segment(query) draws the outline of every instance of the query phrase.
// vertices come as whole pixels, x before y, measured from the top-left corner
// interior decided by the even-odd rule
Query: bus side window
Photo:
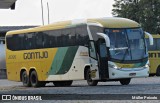
[[[95,59],[97,59],[95,47],[95,45],[94,41],[90,41],[89,46],[89,53],[90,57],[91,57]]]
[[[76,36],[76,45],[87,46],[88,46],[89,36],[87,32],[86,26],[81,26],[77,27],[75,32]]]
[[[149,43],[149,39],[147,38],[146,40],[148,49],[149,51],[156,50],[156,41],[158,40],[154,39],[154,45],[150,45]]]
[[[41,32],[37,33],[36,38],[36,45],[37,49],[43,48],[43,34],[44,33]]]
[[[157,45],[156,43],[157,47],[157,50],[160,50],[160,39],[158,37],[157,39]],[[155,45],[155,44],[154,43],[154,45]]]

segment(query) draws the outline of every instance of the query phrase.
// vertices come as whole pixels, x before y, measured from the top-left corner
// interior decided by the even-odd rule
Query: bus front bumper
[[[138,68],[121,68],[119,69],[109,68],[109,79],[113,79],[128,78],[133,78],[144,77],[148,77],[149,75],[149,67],[142,67]]]

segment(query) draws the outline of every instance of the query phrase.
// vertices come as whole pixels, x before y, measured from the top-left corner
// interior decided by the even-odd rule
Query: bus
[[[146,46],[145,38],[145,34],[149,36],[150,43],[152,46],[153,42],[152,37],[149,33],[145,33],[137,22],[124,18],[112,17],[114,18],[101,18],[81,20],[77,19],[76,20],[64,21],[38,27],[27,29],[12,31],[7,32],[6,37],[6,58],[7,76],[9,80],[18,81],[22,81],[23,85],[29,87],[29,86],[36,87],[45,86],[46,83],[52,82],[56,86],[70,86],[74,80],[86,80],[89,86],[96,86],[98,82],[113,81],[119,81],[123,85],[129,85],[131,78],[140,77],[146,77],[149,75],[148,58],[148,54]]]
[[[154,45],[149,45],[149,41],[147,36],[146,38],[148,49],[149,54],[150,68],[150,76],[156,76],[154,75],[159,76],[160,76],[160,35],[158,34],[154,34],[152,35],[153,37]]]

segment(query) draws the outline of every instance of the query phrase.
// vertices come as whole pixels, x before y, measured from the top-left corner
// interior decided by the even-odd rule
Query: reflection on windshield
[[[144,35],[142,31],[142,29],[138,28],[140,29],[106,29],[105,31],[107,35],[108,35],[110,39],[110,43],[111,45],[109,51],[110,49],[110,54],[111,58],[121,60],[137,60],[142,59],[146,57],[147,57],[148,53],[147,55],[146,51],[144,37]]]

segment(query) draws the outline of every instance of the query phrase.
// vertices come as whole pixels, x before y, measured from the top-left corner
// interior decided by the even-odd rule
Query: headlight
[[[149,68],[149,64],[147,64],[143,67],[145,68]]]
[[[120,69],[120,67],[118,67],[115,65],[109,64],[109,68]]]

